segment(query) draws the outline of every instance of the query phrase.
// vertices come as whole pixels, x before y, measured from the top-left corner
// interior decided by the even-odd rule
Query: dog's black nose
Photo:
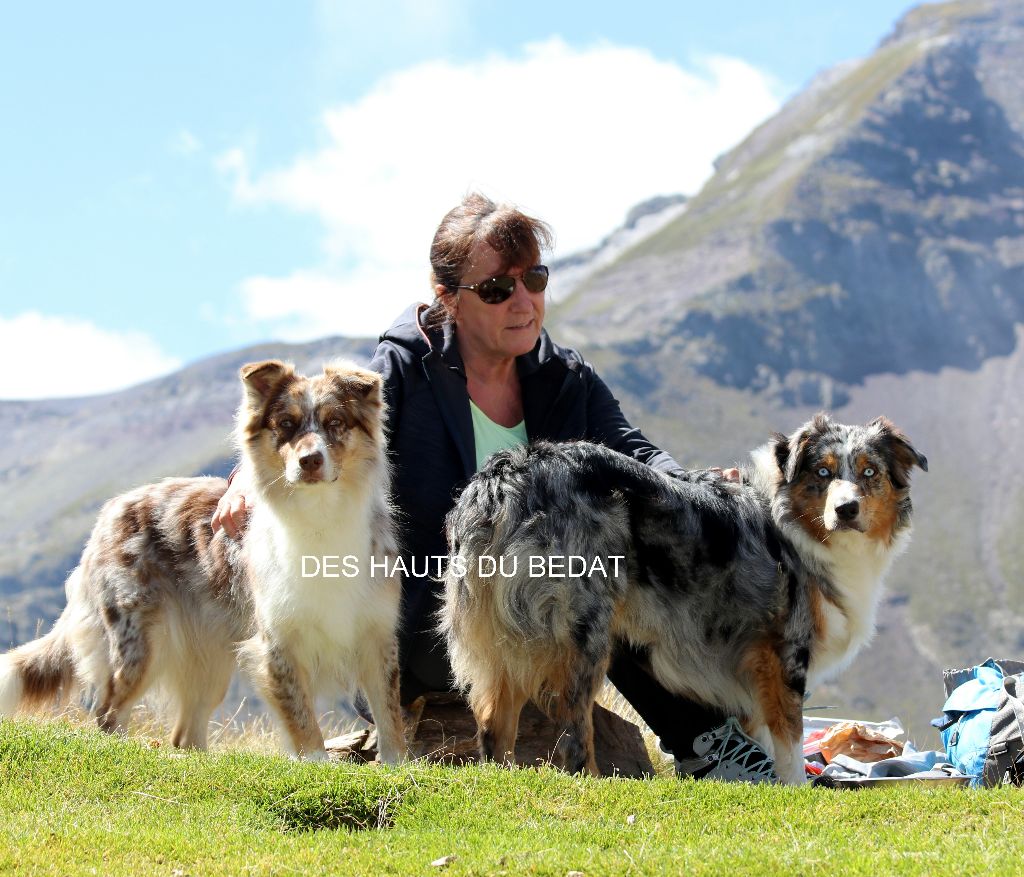
[[[838,517],[844,521],[850,521],[856,518],[859,512],[859,502],[856,500],[852,500],[837,506],[835,510]]]
[[[321,467],[323,463],[323,454],[318,451],[313,453],[302,456],[299,460],[300,466],[304,471],[309,472],[315,471]]]

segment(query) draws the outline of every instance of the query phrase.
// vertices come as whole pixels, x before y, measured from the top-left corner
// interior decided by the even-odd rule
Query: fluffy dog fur
[[[377,721],[381,759],[395,763],[405,755],[399,703],[396,635],[400,582],[371,576],[370,558],[382,559],[397,552],[390,520],[380,377],[346,362],[325,366],[322,376],[299,377],[291,366],[272,360],[242,367],[243,400],[237,416],[236,437],[253,503],[249,525],[240,542],[210,530],[210,520],[227,482],[214,478],[169,479],[125,493],[104,505],[78,566],[66,582],[68,605],[50,633],[0,658],[0,716],[51,702],[83,685],[96,692],[96,721],[109,732],[123,725],[133,704],[150,688],[158,685],[177,710],[173,744],[205,749],[209,716],[224,696],[237,660],[281,720],[293,753],[312,759],[327,758],[313,706],[318,690],[361,687]],[[302,557],[354,556],[359,574],[353,577],[302,577]]]
[[[454,560],[448,566],[441,620],[457,681],[467,693],[478,724],[481,758],[512,760],[519,714],[526,700],[531,698],[566,725],[558,748],[566,770],[595,772],[591,713],[614,647],[625,642],[645,656],[650,674],[669,690],[733,713],[774,758],[782,782],[803,782],[801,708],[806,687],[847,664],[872,634],[882,579],[894,557],[906,546],[910,531],[909,470],[928,463],[890,422],[881,417],[864,427],[839,425],[821,414],[788,437],[779,435],[757,452],[739,485],[703,471],[672,479],[604,447],[588,444],[539,444],[497,453],[467,487],[446,523]],[[566,577],[530,577],[530,556],[601,557],[607,570]],[[507,575],[480,575],[480,557],[505,558]],[[610,557],[624,556],[616,576]]]

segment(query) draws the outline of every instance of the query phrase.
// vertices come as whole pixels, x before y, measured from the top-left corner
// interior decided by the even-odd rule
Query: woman
[[[554,344],[543,329],[548,268],[540,264],[541,249],[551,249],[549,227],[510,206],[498,205],[479,194],[470,194],[443,218],[430,248],[434,304],[412,306],[383,334],[370,366],[383,376],[388,410],[389,453],[394,469],[393,491],[406,570],[400,647],[402,702],[406,704],[425,691],[447,690],[452,686],[445,648],[433,632],[439,599],[438,565],[447,554],[443,522],[459,491],[491,452],[534,439],[596,441],[671,475],[683,469],[627,422],[610,390],[576,351]],[[757,780],[771,777],[766,755],[720,714],[666,692],[643,668],[643,655],[621,649],[608,673],[612,681],[675,756],[680,773]],[[244,494],[233,488],[223,499],[213,522],[233,533],[244,516]]]

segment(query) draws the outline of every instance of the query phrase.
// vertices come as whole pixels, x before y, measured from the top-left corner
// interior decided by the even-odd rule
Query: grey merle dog
[[[872,635],[882,580],[893,559],[906,547],[911,528],[910,469],[928,462],[889,421],[881,417],[864,426],[841,425],[820,414],[788,437],[779,434],[755,453],[739,484],[705,471],[670,478],[610,449],[588,443],[538,444],[496,453],[465,489],[446,522],[452,555],[440,618],[458,684],[466,691],[478,725],[481,758],[512,761],[520,711],[529,698],[565,724],[559,747],[565,769],[596,774],[591,710],[616,643],[625,643],[647,656],[649,673],[665,688],[737,716],[744,728],[774,757],[779,778],[788,783],[802,783],[802,704],[806,686],[845,666]],[[574,555],[584,558],[572,576],[535,575],[540,566],[529,558]],[[496,565],[479,559],[505,560],[504,572],[487,575]]]

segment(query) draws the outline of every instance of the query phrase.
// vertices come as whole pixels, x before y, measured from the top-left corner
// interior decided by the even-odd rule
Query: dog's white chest
[[[840,608],[830,601],[824,601],[822,607],[823,628],[821,638],[811,660],[809,670],[809,684],[817,684],[823,677],[839,671],[852,658],[861,643],[855,643],[855,633],[851,620]],[[861,642],[867,637],[856,637]]]
[[[371,557],[372,536],[368,518],[354,519],[343,514],[311,520],[284,521],[267,510],[261,515],[256,507],[245,539],[249,552],[255,610],[262,627],[295,631],[297,636],[315,640],[321,637],[339,644],[355,642],[372,600]]]
[[[886,551],[865,551],[861,534],[838,534],[831,553],[832,578],[841,599],[842,606],[825,599],[822,604],[823,631],[812,658],[809,672],[811,684],[839,671],[849,664],[874,633],[877,610],[882,591],[884,576],[891,562],[891,557]]]

